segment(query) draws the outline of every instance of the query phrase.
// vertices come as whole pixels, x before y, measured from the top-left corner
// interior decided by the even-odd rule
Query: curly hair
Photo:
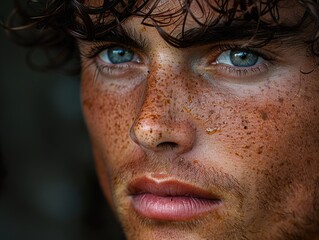
[[[102,40],[104,36],[120,27],[125,20],[132,16],[142,17],[142,24],[155,27],[163,38],[170,44],[179,48],[191,46],[195,39],[200,39],[202,33],[224,26],[245,24],[249,22],[254,22],[256,27],[254,34],[263,33],[263,45],[268,42],[285,27],[280,24],[279,4],[280,0],[235,0],[231,1],[225,0],[179,0],[170,10],[165,9],[165,0],[101,0],[97,1],[83,0],[29,0],[24,8],[18,2],[4,25],[8,32],[10,37],[19,44],[31,48],[27,56],[29,65],[40,70],[54,69],[62,67],[71,62],[79,56],[76,44],[77,39],[92,41]],[[314,55],[319,56],[319,46],[318,42],[319,34],[319,0],[296,0],[305,10],[299,21],[289,28],[297,28],[309,18],[317,24],[310,42]],[[31,57],[39,50],[45,54],[46,62],[40,66],[35,64]],[[187,30],[186,23],[191,20],[196,23],[198,31],[194,32]],[[175,34],[174,30],[170,32],[165,31],[165,26],[180,25],[182,30]],[[198,15],[191,11],[193,4],[199,8],[202,18],[198,19]],[[264,20],[266,15],[271,17],[272,21]],[[28,30],[25,34],[20,30]],[[275,23],[276,28],[272,28]]]

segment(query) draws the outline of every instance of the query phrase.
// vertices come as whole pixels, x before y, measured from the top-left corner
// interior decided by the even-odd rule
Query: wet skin
[[[110,42],[100,43],[106,49],[90,58],[83,57],[82,88],[83,111],[91,138],[100,183],[107,198],[123,226],[128,239],[306,239],[319,239],[319,74],[315,59],[304,39],[297,37],[273,42],[257,50],[258,61],[247,67],[234,66],[229,60],[229,51],[215,43],[179,49],[167,44],[154,28],[140,25],[141,19],[135,17],[124,23],[124,27],[141,33],[146,45],[139,47],[111,42],[111,46],[116,46],[135,55],[128,61],[115,64],[110,62]],[[198,214],[197,210],[206,204],[197,204],[195,213],[185,217],[165,215],[161,217],[139,211],[134,204],[134,194],[138,194],[137,186],[131,187],[136,182],[152,182],[151,186],[174,183],[183,184],[202,190],[207,195],[218,200],[218,205]],[[82,53],[90,52],[94,44],[79,42]],[[231,43],[241,46],[245,41],[236,40]],[[307,75],[300,72],[311,72]]]

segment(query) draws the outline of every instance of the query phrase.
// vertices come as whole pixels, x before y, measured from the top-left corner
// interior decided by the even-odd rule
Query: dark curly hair
[[[76,44],[77,39],[92,41],[102,40],[105,35],[119,28],[124,21],[131,16],[139,16],[142,20],[142,24],[155,27],[164,39],[173,46],[181,48],[192,45],[195,39],[201,39],[201,34],[217,28],[223,28],[223,26],[235,26],[252,22],[256,25],[251,35],[262,34],[262,44],[265,44],[284,28],[291,28],[298,29],[306,20],[310,19],[317,25],[310,42],[314,55],[319,56],[318,40],[319,36],[319,0],[296,0],[304,9],[302,17],[292,26],[284,26],[280,24],[279,4],[283,0],[180,0],[168,11],[159,11],[165,6],[162,0],[102,0],[98,1],[80,0],[28,0],[27,5],[23,6],[16,1],[16,6],[4,24],[9,36],[19,44],[30,48],[27,58],[30,65],[39,70],[56,69],[67,65],[79,56]],[[40,65],[35,65],[32,57],[40,50],[44,54],[46,61]],[[163,29],[173,24],[178,24],[182,29],[176,35],[174,31],[168,32]],[[194,32],[186,29],[186,24],[189,20],[196,22],[198,31]],[[197,5],[204,20],[197,19],[198,14],[192,13],[191,5]],[[266,15],[271,17],[272,21],[266,20]]]

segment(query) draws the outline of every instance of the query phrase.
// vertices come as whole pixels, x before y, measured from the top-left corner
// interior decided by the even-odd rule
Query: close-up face
[[[295,27],[306,9],[294,1],[285,1],[278,4],[279,23],[275,23],[269,12],[261,17],[275,28],[279,24],[284,27],[268,42],[263,34],[250,34],[246,36],[239,34],[256,28],[257,22],[235,26],[223,24],[199,36],[206,40],[178,48],[162,36],[169,32],[174,37],[196,29],[207,18],[216,19],[213,8],[203,14],[203,9],[209,9],[208,3],[201,8],[195,1],[189,7],[190,17],[182,24],[166,17],[179,6],[179,1],[168,1],[157,6],[153,14],[167,14],[157,29],[139,16],[133,16],[121,23],[122,31],[112,31],[106,39],[94,42],[78,41],[82,59],[82,107],[90,135],[99,179],[104,193],[120,222],[128,239],[266,239],[319,239],[319,70],[309,40],[313,38],[315,26],[310,18],[304,21],[302,26]]]

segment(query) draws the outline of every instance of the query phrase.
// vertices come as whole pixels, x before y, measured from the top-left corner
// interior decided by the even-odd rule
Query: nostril
[[[170,149],[177,148],[178,146],[178,144],[174,142],[162,142],[158,144],[157,147],[158,148],[164,148],[162,149],[167,148],[172,148]]]
[[[132,141],[145,150],[149,150],[160,153],[167,152],[179,154],[183,153],[192,149],[194,141],[195,141],[196,133],[195,129],[190,124],[188,121],[183,121],[179,122],[159,120],[153,121],[153,119],[144,118],[140,117],[134,123],[131,127],[130,132],[130,136]]]

